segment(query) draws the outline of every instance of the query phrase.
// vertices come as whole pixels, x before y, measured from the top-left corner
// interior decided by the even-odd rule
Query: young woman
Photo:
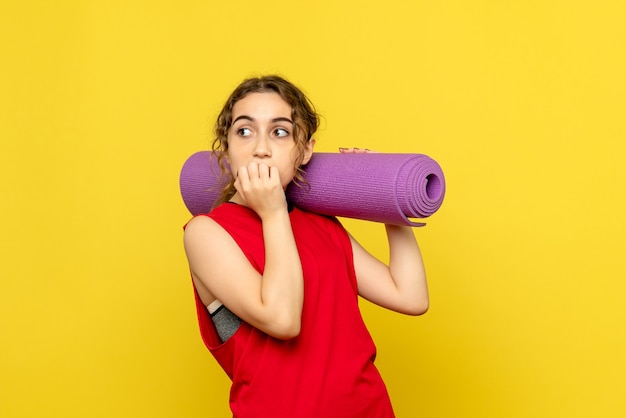
[[[213,149],[228,163],[230,180],[217,206],[208,214],[194,217],[185,227],[184,242],[193,280],[201,332],[204,342],[232,380],[230,403],[234,418],[321,417],[394,417],[393,410],[384,384],[374,364],[376,349],[359,312],[358,295],[387,309],[411,315],[420,315],[428,309],[428,295],[425,272],[419,248],[410,227],[385,225],[391,254],[388,266],[371,255],[334,219],[299,210],[286,200],[285,189],[289,183],[301,179],[302,168],[312,156],[319,119],[307,97],[294,85],[277,75],[244,80],[232,93],[218,118]]]

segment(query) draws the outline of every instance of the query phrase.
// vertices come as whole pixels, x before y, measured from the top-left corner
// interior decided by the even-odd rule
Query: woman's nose
[[[269,157],[271,156],[271,152],[268,139],[264,136],[260,136],[257,141],[256,144],[254,151],[254,156],[259,157]]]

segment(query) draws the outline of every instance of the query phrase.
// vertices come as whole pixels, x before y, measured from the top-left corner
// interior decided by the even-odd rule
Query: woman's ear
[[[303,155],[302,165],[303,165],[307,164],[310,160],[313,154],[315,144],[316,140],[312,138],[305,144],[304,157]]]

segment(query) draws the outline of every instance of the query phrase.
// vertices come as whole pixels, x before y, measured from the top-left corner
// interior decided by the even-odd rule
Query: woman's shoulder
[[[198,214],[193,216],[182,228],[187,232],[194,229],[205,227],[210,224],[216,221],[212,220],[208,213],[204,214]]]
[[[219,220],[227,219],[231,217],[244,216],[249,216],[249,209],[243,206],[234,203],[226,202],[216,207],[209,212],[195,215],[184,226],[185,229],[193,225],[205,225],[213,223],[220,223]]]
[[[244,242],[252,239],[258,236],[262,236],[262,225],[260,219],[252,209],[235,203],[226,202],[214,208],[210,213],[196,216],[188,222],[186,232],[191,228],[193,229],[189,233],[193,235],[197,234],[205,239],[209,237],[214,241],[220,241],[221,239],[233,238],[238,242]]]
[[[209,236],[216,237],[216,230],[221,229],[218,223],[206,214],[199,214],[201,215],[196,215],[184,225],[184,240],[186,245],[193,245],[204,241],[205,237]]]
[[[233,240],[237,241],[251,237],[248,231],[255,229],[252,225],[244,220],[245,216],[239,216],[236,214],[221,213],[225,210],[218,207],[209,213],[196,215],[185,225],[184,236],[184,243],[186,248],[192,249],[194,248],[198,249],[211,250],[212,253],[219,253],[224,244]]]

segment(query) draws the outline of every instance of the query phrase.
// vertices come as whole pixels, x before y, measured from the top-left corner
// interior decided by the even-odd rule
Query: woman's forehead
[[[259,117],[279,116],[286,117],[290,117],[292,112],[292,108],[278,93],[272,92],[254,92],[247,95],[235,103],[233,107],[232,114],[233,118],[243,115],[251,116],[256,115]]]

